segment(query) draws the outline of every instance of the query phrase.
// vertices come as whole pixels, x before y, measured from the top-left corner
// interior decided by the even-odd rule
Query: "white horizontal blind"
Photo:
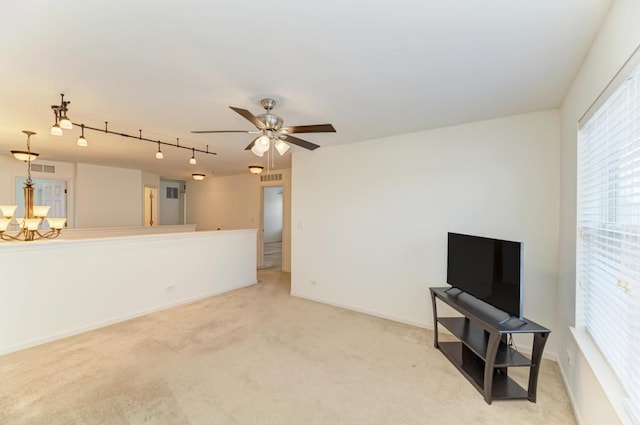
[[[588,120],[580,130],[578,148],[578,213],[577,276],[582,288],[581,321],[609,363],[627,395],[626,404],[631,415],[640,424],[640,132],[640,68],[636,68]]]

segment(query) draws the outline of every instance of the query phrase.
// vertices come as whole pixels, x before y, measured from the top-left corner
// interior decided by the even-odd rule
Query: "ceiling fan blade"
[[[336,131],[332,124],[321,124],[319,125],[311,125],[295,126],[285,127],[279,130],[282,132],[290,134],[293,133],[304,133],[327,132],[336,132]]]
[[[250,112],[248,110],[239,108],[233,107],[230,106],[230,110],[231,109],[239,114],[252,123],[258,128],[260,129],[264,129],[266,125]]]
[[[310,150],[314,150],[320,147],[320,146],[302,139],[286,134],[282,134],[278,137],[282,140],[289,143],[294,144],[299,146]]]
[[[249,133],[252,131],[246,130],[207,130],[203,131],[191,131],[191,133],[198,134],[218,133]]]

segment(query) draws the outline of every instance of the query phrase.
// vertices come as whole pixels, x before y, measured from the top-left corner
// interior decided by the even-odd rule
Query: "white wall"
[[[160,176],[156,174],[143,171],[142,172],[142,185],[148,187],[157,188],[155,189],[159,188],[160,180]],[[142,188],[143,192],[145,191]]]
[[[79,163],[76,167],[76,206],[77,226],[82,228],[93,227],[139,226],[143,224],[144,213],[143,208],[143,193],[142,172],[138,170],[93,165]]]
[[[577,414],[581,424],[615,424],[620,422],[602,387],[598,382],[591,367],[569,332],[569,326],[575,325],[576,285],[575,277],[576,219],[576,174],[577,122],[640,43],[640,2],[631,0],[616,0],[601,30],[563,102],[561,111],[561,219],[558,306],[559,327],[557,331],[560,341],[559,354],[559,363]]]
[[[215,230],[219,228],[223,230],[247,228],[255,228],[259,227],[260,201],[260,193],[259,178],[251,174],[242,175],[211,177],[199,182],[191,181],[187,182],[187,222],[197,224],[199,230]]]
[[[265,243],[282,241],[283,211],[283,191],[282,187],[276,186],[271,187],[263,187],[263,240]]]
[[[56,240],[33,243],[6,243],[0,245],[0,264],[12,264],[4,270],[0,283],[0,354],[10,352],[190,301],[256,283],[255,230],[239,230],[226,232],[197,232],[85,240]]]
[[[559,118],[557,109],[364,142],[295,153],[293,158],[292,231],[292,294],[426,327],[433,327],[428,286],[445,286],[447,232],[452,231],[524,242],[524,315],[555,331],[557,276],[559,188]],[[545,354],[554,353],[557,344],[553,332]]]
[[[269,186],[283,186],[282,270],[288,273],[291,269],[291,170],[272,170],[272,173],[282,173],[282,181],[261,182],[259,176],[250,174],[216,177],[208,177],[202,182],[191,181],[187,182],[187,223],[192,223],[197,225],[198,230],[259,228],[261,224],[260,210],[261,194],[262,187]],[[261,231],[258,237],[257,248],[258,258],[261,259],[262,240]]]

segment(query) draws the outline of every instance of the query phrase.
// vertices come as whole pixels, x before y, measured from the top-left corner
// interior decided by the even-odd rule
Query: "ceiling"
[[[255,136],[251,134],[190,134],[190,130],[252,130],[256,128],[227,106],[263,113],[259,100],[269,96],[278,102],[273,112],[284,119],[284,126],[333,123],[338,133],[298,135],[324,147],[480,120],[558,107],[608,11],[611,0],[376,0],[333,0],[311,1],[287,0],[182,1],[66,0],[3,1],[1,12],[0,154],[26,147],[22,129],[36,130],[31,147],[46,160],[90,163],[141,169],[171,178],[189,178],[192,172],[221,175],[245,173],[249,164],[267,165],[245,148]],[[74,122],[102,128],[108,120],[109,130],[136,135],[141,128],[145,137],[194,147],[214,151],[219,155],[197,155],[198,165],[189,165],[190,151],[167,147],[163,149],[165,160],[155,160],[157,145],[87,130],[88,148],[75,146],[80,130],[76,128],[57,138],[48,134],[54,119],[50,106],[60,103],[60,92],[70,101],[69,116]],[[276,168],[289,167],[291,153],[303,149],[293,146],[286,155],[275,159]]]

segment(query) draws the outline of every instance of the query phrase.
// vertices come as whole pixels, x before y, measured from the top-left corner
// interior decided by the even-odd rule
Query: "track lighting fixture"
[[[81,131],[82,131],[81,135],[78,139],[77,141],[77,145],[83,147],[87,147],[88,145],[88,143],[85,137],[84,136],[84,125],[81,125]]]
[[[50,134],[54,136],[62,136],[63,134],[63,132],[60,126],[59,127],[57,112],[54,111],[55,119],[54,125],[51,127]]]
[[[205,174],[198,173],[194,173],[193,172],[192,177],[195,181],[201,181],[205,179]]]
[[[68,106],[70,103],[70,101],[64,101],[64,94],[61,94],[61,105],[52,105],[51,108],[53,111],[55,116],[55,120],[54,124],[51,129],[51,135],[58,136],[63,136],[63,129],[73,129],[73,124],[67,115],[68,110]]]
[[[158,150],[155,155],[156,159],[162,159],[164,158],[163,154],[161,150],[160,141],[158,141]]]
[[[139,130],[139,134],[134,136],[129,134],[109,130],[107,120],[103,128],[92,127],[84,124],[73,123],[67,115],[69,109],[68,107],[71,102],[64,100],[64,94],[61,94],[61,101],[60,105],[52,105],[51,108],[53,110],[55,119],[54,124],[51,129],[51,134],[57,136],[63,136],[63,129],[73,129],[73,125],[81,127],[81,134],[77,141],[77,145],[84,147],[88,146],[88,142],[84,135],[84,130],[91,130],[147,142],[157,143],[158,149],[155,155],[156,159],[163,159],[164,155],[161,149],[161,145],[171,146],[182,149],[187,149],[192,151],[192,155],[189,162],[193,165],[197,163],[195,156],[195,151],[205,154],[212,155],[216,155],[215,151],[210,153],[208,144],[205,149],[203,149],[181,145],[179,138],[173,143],[149,139],[142,136],[142,130]],[[12,151],[15,157],[24,161],[33,161],[37,156],[37,154],[20,151]]]

